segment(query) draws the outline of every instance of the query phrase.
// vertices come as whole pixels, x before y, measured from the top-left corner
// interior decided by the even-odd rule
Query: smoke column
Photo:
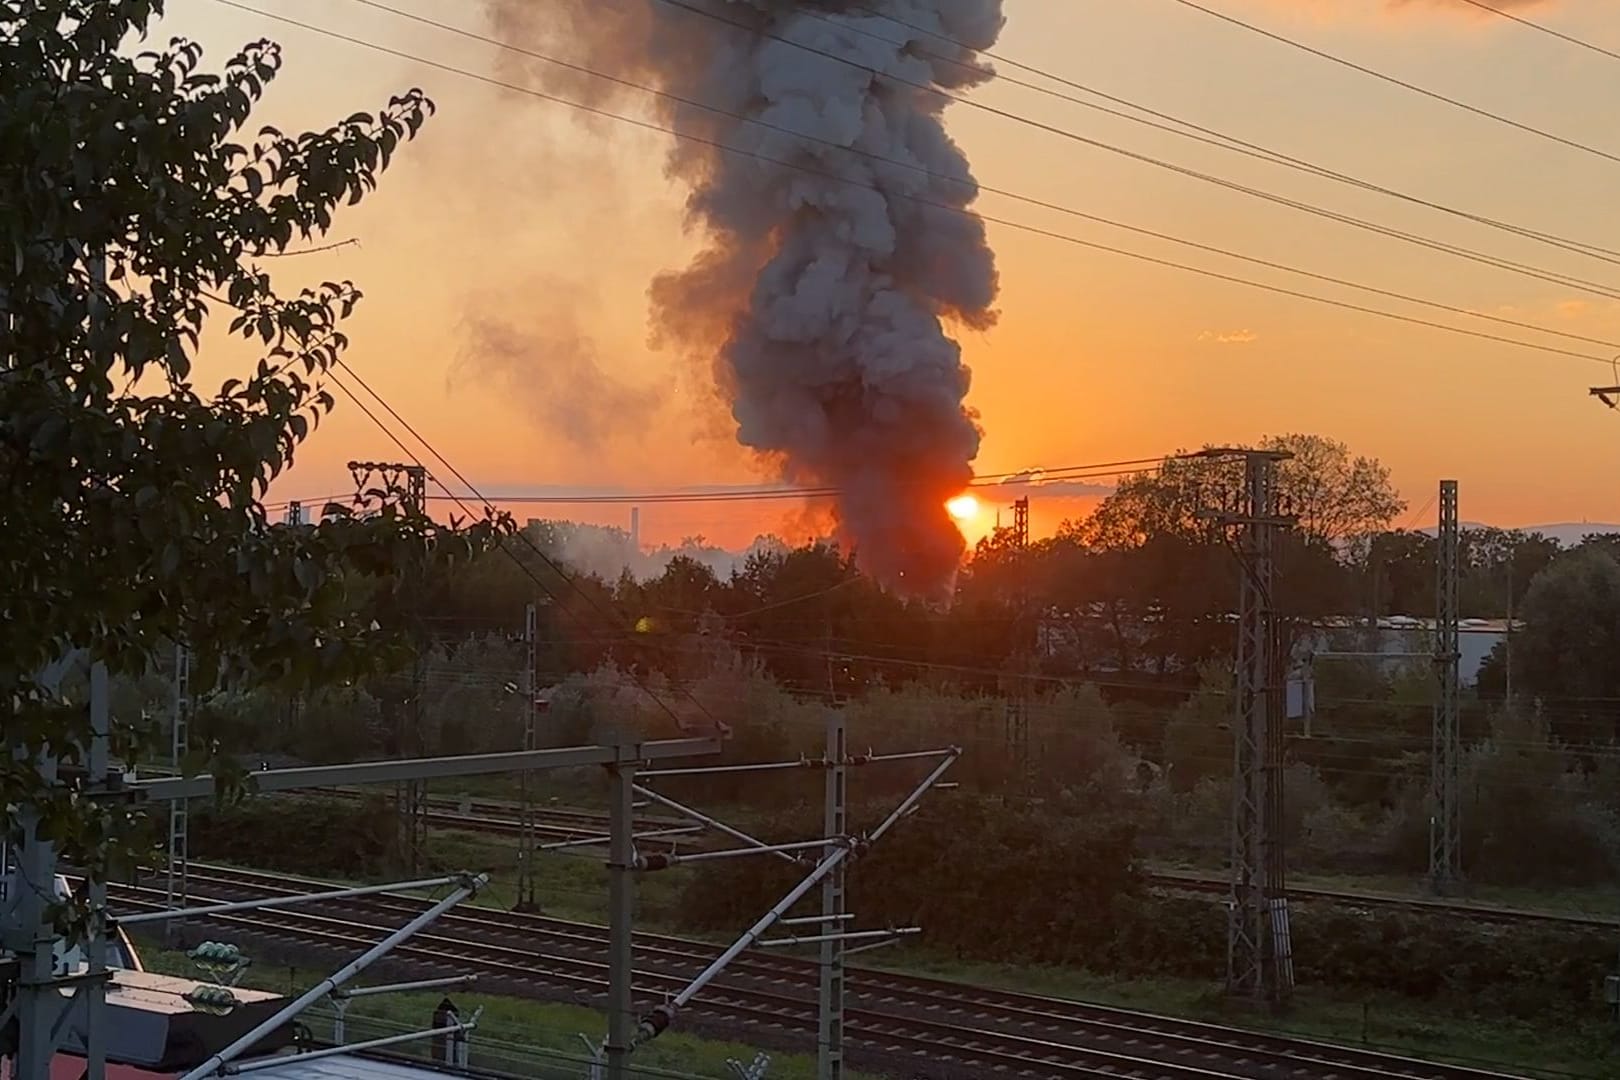
[[[993,324],[997,274],[981,220],[960,213],[977,195],[965,156],[946,133],[941,114],[948,100],[927,86],[954,93],[990,77],[971,50],[991,47],[1003,23],[1000,0],[502,0],[492,9],[498,30],[511,41],[536,42],[600,71],[651,85],[712,110],[662,99],[535,63],[524,71],[579,100],[643,106],[684,137],[672,149],[665,169],[686,185],[688,225],[702,229],[708,245],[690,267],[660,275],[651,288],[657,338],[712,359],[715,383],[729,402],[740,442],[770,458],[790,483],[837,486],[839,535],[871,574],[910,594],[935,595],[952,581],[964,541],[942,505],[969,482],[981,434],[964,403],[971,376],[945,323],[979,329]]]

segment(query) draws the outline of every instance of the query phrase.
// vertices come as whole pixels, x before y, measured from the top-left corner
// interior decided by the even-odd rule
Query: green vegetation
[[[529,1076],[550,1077],[543,1068],[547,1061],[559,1066],[556,1076],[578,1077],[578,1064],[586,1053],[580,1033],[599,1044],[605,1030],[605,1015],[589,1008],[473,991],[449,994],[464,1018],[484,1009],[471,1040],[473,1062]],[[671,1030],[635,1053],[636,1074],[647,1080],[697,1078],[709,1080],[724,1077],[727,1058],[751,1062],[757,1050],[745,1044],[700,1038]],[[347,1008],[348,1041],[426,1028],[443,992],[415,992],[359,998]],[[241,985],[281,993],[307,987],[330,972],[249,968]],[[142,959],[152,971],[194,978],[202,977],[185,953],[164,950],[141,940]],[[813,1080],[814,1057],[798,1054],[773,1055],[769,1076],[786,1080]],[[332,1010],[324,1007],[307,1015],[314,1036],[330,1039]],[[425,1045],[411,1044],[401,1052],[425,1053]],[[864,1074],[848,1073],[852,1080],[872,1080]],[[573,1063],[572,1071],[559,1067]]]
[[[1229,1000],[1204,979],[1148,978],[1121,979],[1068,968],[974,963],[943,955],[930,946],[906,946],[874,954],[869,966],[971,984],[1203,1020],[1212,1023],[1290,1034],[1398,1054],[1446,1060],[1525,1075],[1620,1077],[1620,1063],[1612,1059],[1614,1023],[1592,1017],[1553,1028],[1542,1021],[1458,1014],[1455,1010],[1406,997],[1375,993],[1358,994],[1311,986],[1300,989],[1285,1015],[1262,1014]]]
[[[1296,903],[1292,920],[1301,993],[1286,1016],[1259,1015],[1225,1001],[1213,980],[1224,964],[1224,923],[1217,898],[1160,896],[1139,881],[1124,823],[1088,817],[1084,803],[1059,802],[1038,813],[948,794],[933,801],[858,863],[851,877],[851,903],[867,925],[924,925],[924,943],[872,954],[878,966],[1015,989],[1368,1045],[1395,1052],[1473,1060],[1523,1072],[1535,1067],[1603,1077],[1611,1024],[1597,998],[1614,943],[1608,934],[1494,927],[1431,916],[1355,912],[1324,904]],[[638,920],[642,928],[726,941],[789,886],[770,862],[745,862],[643,875]],[[554,916],[600,922],[605,914],[605,871],[595,858],[548,856],[539,876],[541,906]],[[508,838],[444,832],[431,836],[432,869],[490,868],[495,882],[479,901],[507,908],[512,898],[514,846]],[[767,835],[805,834],[805,819],[791,813],[756,826]],[[1046,868],[1032,888],[1024,866]]]
[[[375,115],[361,111],[324,130],[292,134],[250,123],[251,112],[281,68],[281,50],[269,40],[247,44],[216,75],[201,69],[202,48],[179,37],[136,50],[165,8],[161,0],[109,4],[66,0],[6,0],[0,7],[0,245],[8,263],[0,296],[0,474],[5,477],[5,528],[0,531],[0,571],[7,602],[0,628],[0,806],[34,806],[59,853],[96,878],[137,857],[145,837],[128,802],[80,797],[78,781],[34,765],[50,759],[81,770],[93,736],[83,674],[95,662],[130,685],[159,672],[181,641],[192,651],[192,692],[224,699],[273,687],[278,695],[349,685],[409,658],[399,620],[379,621],[406,580],[488,550],[505,521],[453,528],[399,505],[400,484],[383,480],[362,513],[332,505],[317,526],[270,530],[263,498],[335,403],[325,386],[349,342],[340,327],[362,295],[351,282],[315,282],[278,294],[264,263],[325,235],[339,206],[359,202],[433,111],[420,89],[394,96]],[[251,359],[220,385],[198,386],[193,365],[210,311],[228,311],[228,333]],[[108,734],[117,760],[138,760],[155,732],[141,713],[120,708]],[[185,764],[194,770],[214,758],[222,743],[203,721]]]

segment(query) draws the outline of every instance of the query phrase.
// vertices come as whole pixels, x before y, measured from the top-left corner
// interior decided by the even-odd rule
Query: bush
[[[1117,924],[1141,895],[1141,879],[1134,862],[1134,833],[1124,819],[1092,816],[1079,800],[1066,799],[1044,806],[1007,806],[990,801],[958,798],[928,803],[852,865],[848,880],[850,904],[868,922],[880,925],[923,925],[930,941],[972,958],[1086,964],[1111,943]],[[713,929],[745,925],[787,892],[801,873],[774,860],[739,860],[694,876],[681,894],[681,917],[693,925]],[[763,833],[782,838],[815,835],[815,824],[806,813],[797,821],[781,818]]]
[[[307,874],[330,874],[348,877],[391,869],[397,859],[399,828],[392,801],[382,795],[362,798],[279,797],[251,797],[237,805],[208,807],[194,812],[189,823],[191,851],[195,858],[221,860],[261,869]]]

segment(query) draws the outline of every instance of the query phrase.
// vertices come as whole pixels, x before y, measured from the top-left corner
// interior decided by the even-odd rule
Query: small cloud
[[[1249,329],[1225,331],[1204,330],[1198,336],[1197,341],[1221,345],[1248,345],[1258,340],[1260,335]]]
[[[1587,301],[1573,299],[1562,301],[1555,306],[1559,315],[1565,318],[1572,319],[1579,317],[1588,311],[1590,307]]]

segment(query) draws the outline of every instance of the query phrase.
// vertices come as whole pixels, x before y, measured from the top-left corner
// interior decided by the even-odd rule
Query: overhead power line
[[[1509,20],[1576,46],[1605,56],[1620,61],[1620,53],[1506,10],[1501,7],[1483,0],[1461,0],[1479,9]]]
[[[390,6],[377,0],[354,0],[362,4],[569,70],[657,97],[859,157],[922,174],[932,179],[986,192],[1103,225],[1214,254],[1316,280],[1469,317],[1620,350],[1620,343],[1431,300],[1210,245],[1085,212],[1074,208],[944,174],[921,165],[834,142],[753,117],[746,116],[657,88]],[[1620,299],[1620,292],[1592,284],[1594,289],[1611,298]],[[1557,284],[1571,284],[1575,280],[1558,277]],[[1501,267],[1511,265],[1493,260],[1487,264]],[[1452,253],[1467,250],[1441,246]],[[876,75],[875,69],[861,68]]]
[[[672,128],[452,65],[255,7],[235,0],[215,0],[215,2],[401,59],[668,136],[836,182],[1008,228],[1131,259],[1336,308],[1545,353],[1609,364],[1611,357],[1479,331],[1195,266],[1085,239],[1057,231],[970,210],[907,193],[882,191],[870,184],[676,130]],[[1561,333],[1547,328],[1537,327],[1538,332]]]
[[[680,0],[660,0],[664,4],[722,25],[845,65],[870,76],[936,96],[949,101],[1152,166],[1317,217],[1526,276],[1616,299],[1615,287],[1531,265],[1527,265],[1346,214],[1161,159],[941,89],[929,83],[904,78],[871,67],[837,53],[811,46]],[[980,190],[1011,197],[1086,218],[1091,215],[979,185]],[[528,50],[450,27],[451,31],[482,39],[496,46],[524,53]],[[712,112],[725,113],[701,102],[691,102],[659,90],[648,90]],[[1106,219],[1097,219],[1117,227],[1141,231]],[[620,78],[580,69],[623,84]],[[377,0],[357,0],[377,7]],[[961,178],[945,178],[961,184]],[[810,137],[787,131],[800,138]]]
[[[494,511],[494,506],[482,497],[464,476],[406,421],[356,371],[340,358],[336,358],[334,366],[340,367],[417,440],[484,504],[487,511]],[[448,493],[453,494],[381,418],[329,368],[325,374],[394,444],[411,462],[423,467],[428,477]],[[521,531],[515,534],[532,552],[567,585],[582,597],[612,628],[617,629],[619,621],[608,612],[561,567]],[[554,600],[561,600],[552,589],[504,544],[497,545],[535,585]],[[679,717],[665,700],[632,673],[636,685],[680,728],[684,726]],[[684,688],[683,693],[709,721],[724,729],[708,710]],[[461,509],[471,517],[472,511],[460,498],[454,498]]]
[[[1173,0],[1175,3],[1343,67],[1523,132],[1620,164],[1620,154],[1613,153],[1449,96],[1315,47],[1216,10],[1192,0]]]
[[[739,502],[810,497],[834,497],[843,493],[840,488],[825,486],[805,486],[762,485],[714,490],[666,490],[662,491],[535,494],[495,494],[487,497],[495,505],[524,504],[618,504],[651,505],[671,503]],[[1083,465],[1028,469],[1011,472],[981,474],[968,483],[969,487],[984,490],[1005,487],[1019,490],[1150,472],[1173,458],[1160,456]],[[265,509],[283,508],[293,502],[313,507],[327,501],[342,500],[345,495],[328,495],[301,499],[291,499],[265,505]],[[455,494],[428,495],[433,500],[455,500]]]
[[[578,495],[495,495],[490,497],[496,504],[534,504],[581,505],[595,504],[642,505],[749,502],[809,498],[835,498],[845,493],[836,487],[777,487],[779,488],[686,492],[611,493]],[[1132,468],[1054,476],[1044,475],[1025,484],[981,478],[969,482],[969,487],[981,490],[1005,486],[1040,490],[1041,486],[1112,478],[1152,470],[1148,464]],[[449,499],[454,496],[428,496]]]
[[[1426,208],[1606,262],[1620,262],[1620,251],[1585,241],[1516,224],[1469,211],[1382,185],[1278,150],[1099,89],[1050,70],[1028,64],[994,51],[977,49],[957,39],[893,15],[855,4],[851,9],[892,23],[1007,67],[1015,68],[1168,123],[1159,123],[1026,80],[1014,78],[997,69],[991,76],[997,81],[1008,83],[1109,115],[1187,139]],[[923,55],[966,69],[975,65],[937,53],[923,51]],[[867,36],[887,40],[849,23],[833,23]],[[806,11],[805,15],[831,22],[830,17]]]

